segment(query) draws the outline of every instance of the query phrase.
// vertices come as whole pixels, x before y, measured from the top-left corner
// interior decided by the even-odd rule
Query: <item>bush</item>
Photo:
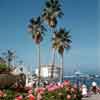
[[[4,70],[8,68],[6,64],[0,64],[0,70]]]
[[[8,70],[8,66],[5,64],[0,64],[0,73],[4,72]]]

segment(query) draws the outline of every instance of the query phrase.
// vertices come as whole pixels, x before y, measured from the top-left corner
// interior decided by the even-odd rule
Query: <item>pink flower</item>
[[[43,94],[45,90],[45,88],[41,87],[39,88],[35,88],[35,93],[38,94],[38,93]]]
[[[56,89],[52,87],[53,88],[48,88],[48,92],[52,92]]]
[[[62,83],[66,86],[70,86],[71,84],[69,80],[66,80]]]
[[[3,91],[0,90],[0,97],[3,97],[4,94]]]
[[[0,97],[2,97],[6,96],[6,92],[5,94],[4,92],[0,90]]]
[[[41,94],[39,93],[38,92],[37,99],[37,100],[41,100],[42,98]]]
[[[29,90],[28,93],[31,94],[32,94],[32,90]]]
[[[52,92],[61,88],[60,85],[56,84],[52,84],[54,85],[47,87],[48,92]]]
[[[67,100],[71,100],[71,95],[67,94],[69,95],[66,96]]]
[[[63,84],[59,84],[61,85],[58,87],[63,88],[64,88],[64,85]]]

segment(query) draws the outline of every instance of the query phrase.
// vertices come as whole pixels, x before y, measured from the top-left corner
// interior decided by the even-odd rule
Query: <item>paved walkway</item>
[[[100,100],[100,94],[96,94],[98,95],[92,95],[91,97],[87,98],[83,98],[83,100]]]

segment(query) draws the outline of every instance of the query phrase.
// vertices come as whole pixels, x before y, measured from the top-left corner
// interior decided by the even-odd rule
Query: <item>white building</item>
[[[52,65],[50,63],[49,65],[47,64],[43,65],[41,65],[41,69],[40,76],[43,78],[47,78],[47,79],[51,77],[52,67]],[[55,65],[54,68],[53,75],[54,79],[59,79],[60,77],[60,71],[61,67],[57,65]],[[36,74],[38,77],[38,70],[37,68],[35,72]]]

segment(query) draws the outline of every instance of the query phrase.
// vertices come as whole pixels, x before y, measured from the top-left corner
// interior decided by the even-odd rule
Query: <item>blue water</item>
[[[88,86],[86,87],[91,87],[92,82],[95,81],[99,87],[100,85],[100,78],[90,78],[92,79],[88,78],[90,79],[86,78],[64,78],[64,80],[69,80],[73,83],[71,84],[77,83],[77,81],[81,84],[86,84]]]

